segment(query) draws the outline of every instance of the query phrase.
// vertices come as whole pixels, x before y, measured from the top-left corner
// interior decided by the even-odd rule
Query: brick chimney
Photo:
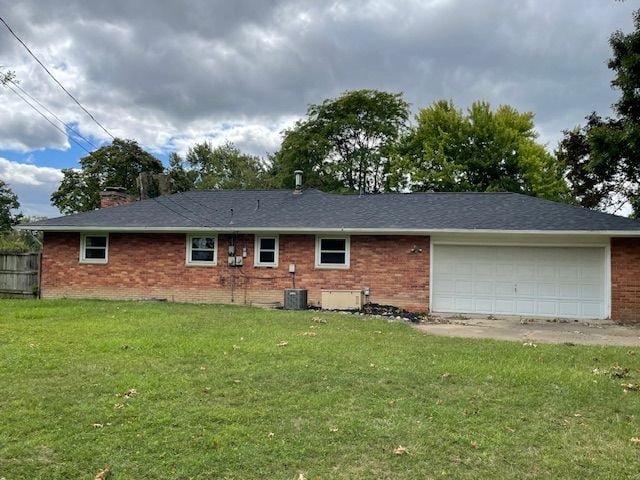
[[[126,204],[131,203],[137,200],[135,197],[126,193],[126,189],[123,187],[106,187],[104,191],[100,192],[100,208],[105,208],[122,205]]]

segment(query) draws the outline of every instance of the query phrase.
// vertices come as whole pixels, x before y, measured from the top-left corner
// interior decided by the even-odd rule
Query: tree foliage
[[[17,196],[11,189],[7,183],[0,179],[0,234],[8,232],[12,230],[13,226],[19,223],[23,215],[13,212],[21,207]]]
[[[284,137],[280,151],[275,156],[272,171],[275,185],[288,188],[293,186],[293,172],[299,169],[304,172],[306,185],[331,191],[340,190],[370,192],[383,191],[390,160],[400,136],[408,121],[408,105],[399,93],[390,93],[373,90],[358,90],[347,92],[337,99],[327,99],[323,103],[309,106],[306,118],[297,122],[294,127],[284,132]]]
[[[441,100],[420,111],[416,118],[417,123],[404,138],[392,166],[390,185],[395,190],[409,189],[413,191],[501,191],[516,192],[554,200],[566,200],[567,188],[562,176],[562,169],[554,157],[546,151],[545,147],[537,142],[532,113],[520,113],[506,104],[492,111],[488,103],[475,101],[465,114],[451,102]]]
[[[142,149],[135,141],[115,138],[110,145],[101,147],[80,160],[80,170],[66,169],[62,171],[64,176],[59,188],[51,195],[52,204],[65,214],[92,210],[100,206],[100,192],[107,187],[114,186],[124,187],[128,193],[134,195],[138,194],[137,179],[141,172],[158,173],[163,172],[163,165],[157,158]]]
[[[172,180],[176,191],[185,191],[195,189],[247,189],[264,187],[266,179],[266,170],[262,160],[258,157],[243,153],[234,145],[228,142],[215,148],[208,142],[203,142],[190,147],[184,161],[179,155],[174,153],[170,156],[168,173]]]
[[[640,9],[634,13],[634,31],[626,34],[618,30],[612,34],[609,41],[613,53],[607,65],[615,75],[610,85],[620,91],[620,97],[613,107],[615,114],[614,118],[603,118],[595,112],[586,117],[586,125],[563,131],[564,135],[558,146],[557,155],[566,165],[566,174],[573,192],[581,206],[616,211],[628,203],[632,206],[634,216],[640,215]]]

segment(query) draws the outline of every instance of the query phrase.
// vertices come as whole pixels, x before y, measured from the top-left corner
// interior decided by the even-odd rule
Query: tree
[[[604,119],[595,112],[586,117],[586,125],[563,131],[564,135],[558,146],[557,155],[566,163],[566,174],[573,192],[582,206],[612,211],[617,211],[626,204],[630,204],[636,217],[640,216],[640,10],[633,13],[634,31],[628,34],[618,31],[614,32],[609,40],[613,55],[608,62],[608,66],[615,74],[611,84],[613,88],[619,90],[621,95],[613,107],[615,117]]]
[[[12,191],[8,184],[1,180],[0,181],[0,234],[6,233],[11,231],[13,226],[19,223],[22,215],[18,213],[13,213],[13,211],[18,209],[20,206],[17,195]]]
[[[264,187],[266,171],[262,161],[259,157],[243,153],[234,145],[228,142],[215,148],[208,142],[203,142],[195,145],[189,149],[185,161],[176,153],[171,155],[168,173],[173,180],[175,190],[180,191],[185,191],[193,189],[247,189]]]
[[[80,160],[80,170],[70,169],[63,169],[63,179],[60,186],[51,196],[52,204],[65,214],[92,210],[99,207],[100,203],[99,193],[107,187],[112,186],[124,187],[128,193],[134,195],[138,194],[137,180],[142,171],[154,174],[163,172],[163,165],[157,158],[140,148],[135,141],[115,138],[110,145],[101,147]]]
[[[380,193],[384,188],[390,160],[402,131],[407,127],[409,105],[403,100],[401,93],[390,93],[373,90],[358,90],[347,92],[337,99],[327,99],[323,103],[309,106],[306,119],[298,121],[292,129],[286,130],[280,151],[276,153],[272,170],[275,186],[293,187],[293,171],[300,169],[305,173],[305,184],[331,191],[342,190]]]
[[[562,176],[562,168],[553,156],[547,152],[544,146],[537,143],[532,112],[520,113],[510,106],[502,105],[493,112],[487,102],[474,102],[466,113],[456,108],[452,102],[441,100],[420,111],[416,118],[418,124],[410,130],[404,138],[392,165],[390,180],[390,188],[397,190],[409,189],[414,191],[505,191],[521,193],[554,200],[566,200],[567,188]]]

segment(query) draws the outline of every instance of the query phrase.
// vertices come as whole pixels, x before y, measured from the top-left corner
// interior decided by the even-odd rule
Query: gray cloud
[[[494,0],[480,2],[447,0],[318,2],[304,1],[190,1],[185,3],[119,0],[107,2],[51,1],[44,10],[38,2],[0,0],[2,14],[74,93],[117,135],[136,138],[151,149],[184,148],[192,139],[232,139],[258,155],[277,148],[278,132],[306,111],[306,106],[350,89],[373,88],[403,92],[416,110],[440,98],[452,99],[462,108],[478,98],[535,112],[542,140],[554,146],[563,128],[571,128],[593,109],[606,113],[617,95],[609,89],[611,74],[606,67],[609,35],[616,29],[631,30],[631,4],[596,0],[507,2]],[[84,133],[104,136],[54,86],[5,32],[0,32],[0,62],[16,69],[27,90],[34,91],[68,121],[76,121]],[[4,128],[0,130],[0,147],[27,150],[38,148],[64,148],[64,141],[42,120],[8,97],[0,107]]]

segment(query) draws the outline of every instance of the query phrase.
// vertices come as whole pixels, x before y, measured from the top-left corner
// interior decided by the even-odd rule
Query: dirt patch
[[[623,346],[640,347],[640,326],[622,326],[606,320],[582,321],[551,319],[511,318],[477,317],[463,318],[459,317],[444,317],[444,321],[439,323],[433,322],[416,325],[417,329],[427,334],[453,337],[480,338],[540,343],[573,344]]]

